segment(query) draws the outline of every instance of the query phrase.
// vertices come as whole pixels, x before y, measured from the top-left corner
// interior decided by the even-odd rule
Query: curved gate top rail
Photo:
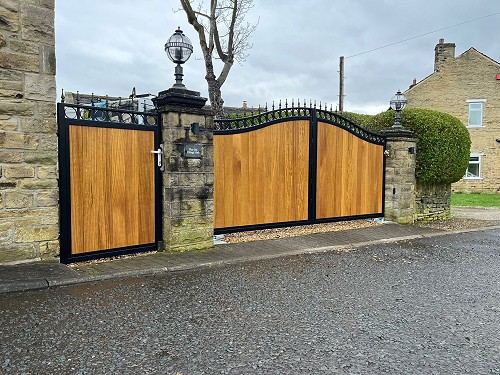
[[[308,107],[301,107],[299,101],[299,106],[294,106],[288,107],[287,103],[282,109],[280,101],[279,107],[275,109],[273,103],[273,108],[270,110],[265,109],[264,112],[257,113],[253,112],[240,114],[227,114],[222,118],[218,118],[214,119],[214,134],[222,135],[225,134],[233,134],[251,131],[271,125],[280,122],[302,119],[315,120],[334,124],[363,139],[375,144],[384,145],[386,141],[386,137],[383,134],[368,130],[357,124],[354,119],[350,118],[348,113],[328,110],[326,106],[317,108],[315,104]]]

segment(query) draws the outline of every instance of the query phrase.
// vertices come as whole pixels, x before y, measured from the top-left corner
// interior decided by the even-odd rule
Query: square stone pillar
[[[181,251],[201,249],[213,247],[213,213],[214,209],[213,192],[214,173],[213,150],[213,111],[202,108],[195,108],[172,104],[168,104],[158,108],[162,115],[162,141],[164,149],[165,169],[163,173],[163,249],[167,251]]]
[[[390,128],[381,132],[387,137],[385,156],[385,195],[384,216],[385,220],[392,221],[403,224],[410,224],[414,223],[416,217],[415,208],[415,198],[416,178],[415,174],[416,162],[416,140],[412,131],[405,129],[398,129]]]

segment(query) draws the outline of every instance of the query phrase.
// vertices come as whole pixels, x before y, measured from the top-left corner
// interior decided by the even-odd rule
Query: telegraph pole
[[[340,66],[339,73],[340,77],[339,82],[339,111],[343,111],[344,93],[344,56],[340,56]]]

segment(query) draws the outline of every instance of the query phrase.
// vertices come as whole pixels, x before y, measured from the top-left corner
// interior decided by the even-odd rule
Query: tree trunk
[[[223,113],[223,102],[221,91],[220,84],[216,77],[214,73],[214,69],[211,54],[205,54],[206,78],[205,76],[208,86],[208,90],[209,98],[215,117],[221,117]]]

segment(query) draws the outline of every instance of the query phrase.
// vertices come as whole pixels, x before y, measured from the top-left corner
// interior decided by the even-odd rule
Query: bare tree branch
[[[196,12],[192,6],[195,0],[180,0],[182,8],[186,14],[188,21],[197,32],[205,63],[207,84],[211,105],[216,115],[222,114],[224,102],[222,98],[221,89],[227,78],[235,60],[241,63],[247,58],[247,51],[253,47],[249,41],[251,34],[255,31],[258,24],[251,24],[245,21],[245,16],[254,7],[253,0],[215,0],[197,1]],[[216,77],[213,61],[214,48],[223,64],[220,73]]]

